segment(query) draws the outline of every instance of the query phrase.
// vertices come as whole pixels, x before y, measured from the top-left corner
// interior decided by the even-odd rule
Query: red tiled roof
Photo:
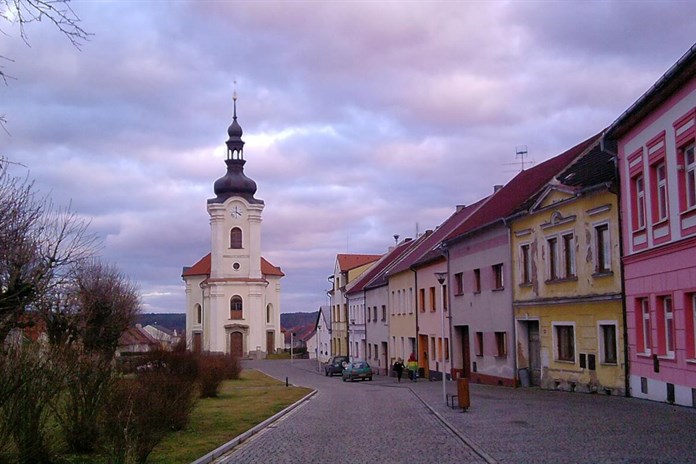
[[[382,256],[379,261],[358,279],[348,285],[346,294],[352,294],[362,291],[366,285],[372,281],[377,275],[383,271],[403,254],[413,243],[410,239],[404,241]]]
[[[209,253],[192,266],[184,270],[182,277],[205,275],[210,275],[211,267],[211,254]],[[274,276],[283,276],[285,275],[280,268],[273,265],[263,257],[261,257],[261,271],[263,275]]]
[[[502,188],[492,195],[485,205],[476,211],[462,224],[451,232],[445,239],[447,241],[489,225],[510,215],[514,212],[529,198],[536,193],[565,168],[594,144],[600,137],[601,133],[589,138],[561,154],[531,168],[521,172]]]
[[[338,254],[337,257],[340,272],[345,272],[367,264],[371,263],[380,259],[382,255],[358,254]]]
[[[146,345],[158,346],[160,344],[157,340],[144,330],[136,327],[131,327],[121,334],[118,342],[119,346]]]

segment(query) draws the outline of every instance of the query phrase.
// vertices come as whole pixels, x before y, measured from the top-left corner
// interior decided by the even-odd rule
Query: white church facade
[[[207,199],[207,210],[210,217],[211,239],[211,252],[189,267],[184,267],[182,275],[186,288],[186,335],[189,348],[193,350],[225,353],[240,357],[263,357],[283,347],[283,336],[280,329],[280,281],[284,273],[261,256],[261,227],[264,202],[254,196],[257,189],[256,183],[244,174],[242,130],[237,121],[235,96],[233,121],[228,130],[226,164],[228,172],[214,183],[215,198]]]

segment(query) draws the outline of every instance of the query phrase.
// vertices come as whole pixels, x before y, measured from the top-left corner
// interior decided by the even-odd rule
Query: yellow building
[[[346,285],[351,282],[372,266],[375,262],[381,258],[381,255],[352,254],[338,254],[336,260],[333,275],[329,276],[329,281],[332,282],[332,288],[328,293],[331,303],[331,352],[332,356],[342,355],[349,356],[348,311],[348,307],[345,292]]]
[[[538,385],[545,389],[623,394],[625,389],[624,323],[621,286],[620,247],[617,198],[615,194],[615,172],[612,156],[594,145],[581,155],[527,204],[525,210],[510,218],[513,268],[513,302],[515,317],[517,366],[521,385]]]

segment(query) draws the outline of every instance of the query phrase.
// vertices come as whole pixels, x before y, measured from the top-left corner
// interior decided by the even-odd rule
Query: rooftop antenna
[[[395,245],[398,245],[398,240],[400,236],[399,234],[394,234],[393,237],[395,241]]]
[[[530,165],[534,164],[534,160],[527,161],[528,156],[528,152],[527,145],[519,145],[515,147],[516,159],[519,160],[513,163],[503,163],[506,165],[519,165],[519,170],[507,171],[508,172],[521,172],[525,170],[526,165]]]

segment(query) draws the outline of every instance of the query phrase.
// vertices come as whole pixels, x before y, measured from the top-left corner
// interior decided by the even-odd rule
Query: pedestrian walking
[[[411,354],[407,362],[407,369],[409,370],[409,374],[411,381],[416,382],[417,380],[418,363],[417,361],[414,353],[411,353]]]
[[[399,382],[400,382],[402,377],[403,371],[405,367],[403,362],[401,358],[398,358],[396,362],[394,364],[393,368],[396,373],[398,381]]]

